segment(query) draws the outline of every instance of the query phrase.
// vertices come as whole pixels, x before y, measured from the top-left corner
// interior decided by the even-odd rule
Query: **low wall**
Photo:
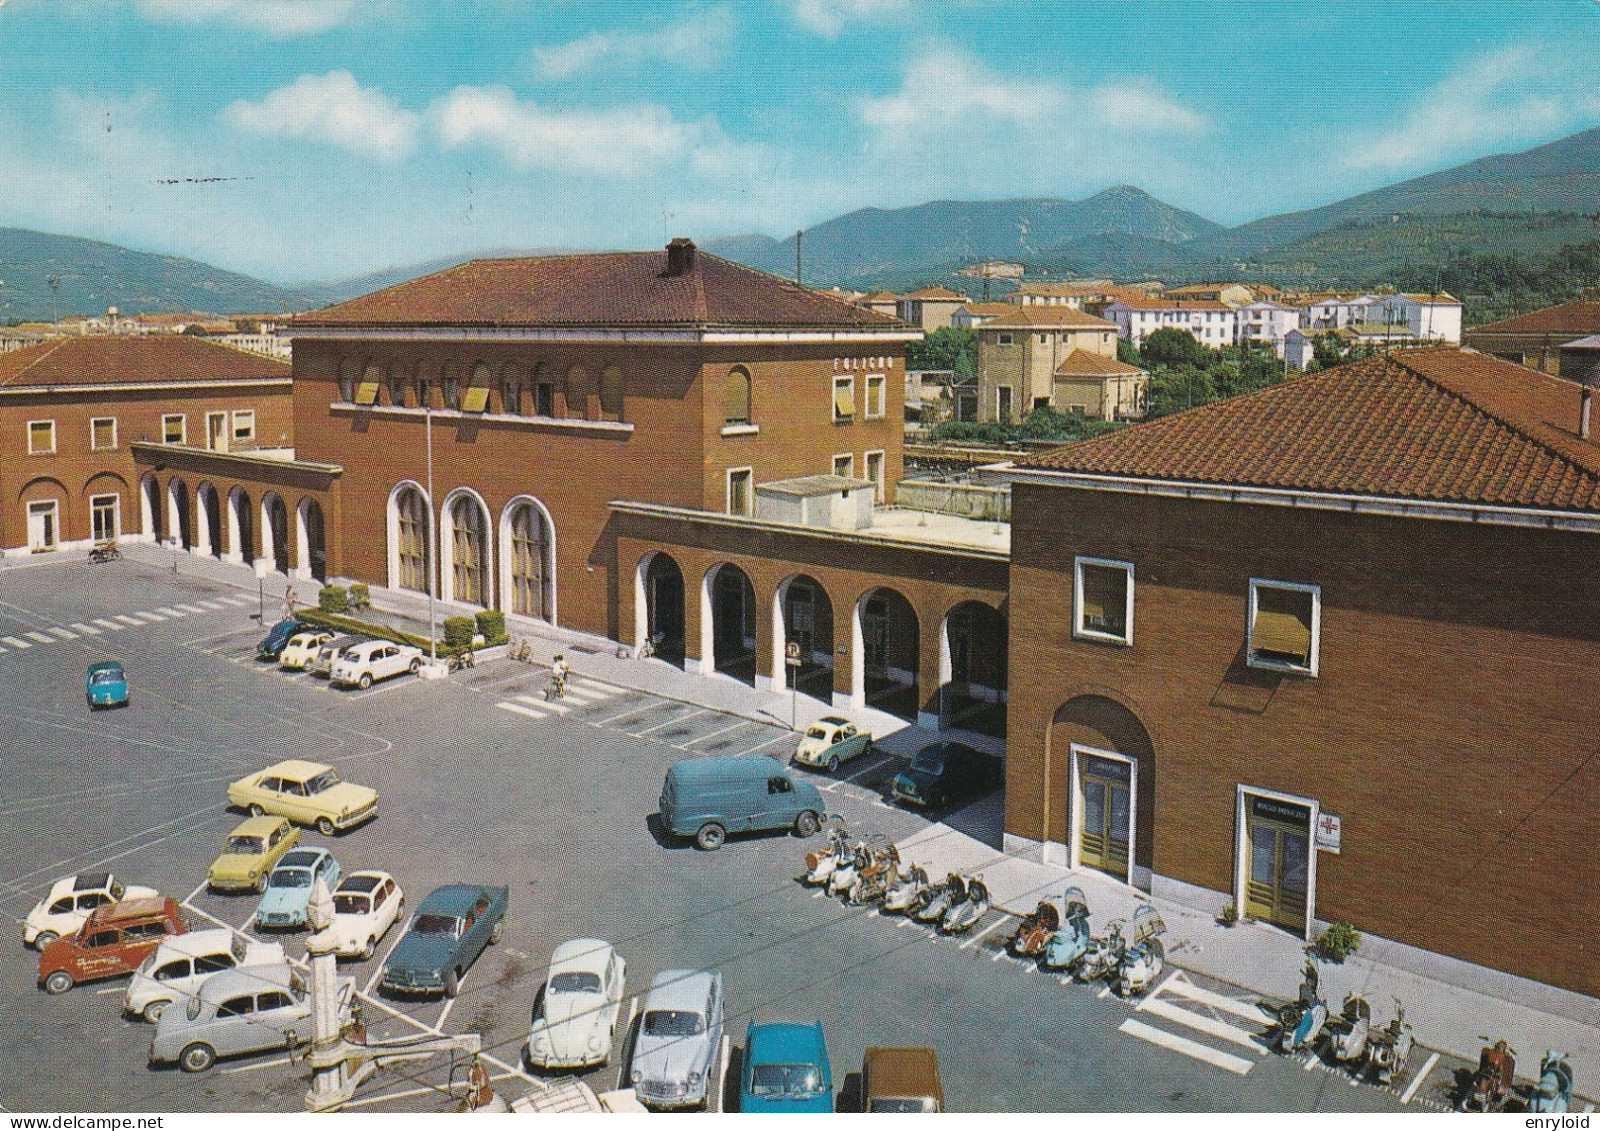
[[[1009,522],[1011,515],[1010,487],[993,487],[959,483],[944,483],[901,480],[896,489],[896,504],[903,508],[959,515],[989,521]]]

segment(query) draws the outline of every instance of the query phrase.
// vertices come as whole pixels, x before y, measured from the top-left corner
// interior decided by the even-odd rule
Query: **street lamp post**
[[[428,600],[430,635],[430,656],[432,663],[437,664],[437,633],[435,615],[435,594],[436,578],[434,548],[436,539],[435,520],[432,437],[431,428],[431,405],[425,405],[425,430],[427,497],[429,517],[427,533]]]

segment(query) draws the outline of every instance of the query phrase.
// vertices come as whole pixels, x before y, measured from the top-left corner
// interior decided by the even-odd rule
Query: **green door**
[[[1304,930],[1308,896],[1310,839],[1308,808],[1260,797],[1252,797],[1247,812],[1247,828],[1250,855],[1245,894],[1245,914],[1297,931]]]

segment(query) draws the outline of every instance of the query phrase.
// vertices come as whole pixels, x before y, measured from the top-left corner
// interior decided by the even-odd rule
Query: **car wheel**
[[[252,804],[247,808],[251,817],[259,817],[264,815],[265,811],[263,807],[259,804]]]
[[[840,764],[839,759],[836,755],[830,757],[827,762],[827,769],[830,774],[836,774]]]
[[[319,833],[326,837],[330,837],[334,836],[337,830],[333,820],[328,817],[324,816],[318,818],[316,822],[316,828]]]
[[[446,998],[454,999],[457,995],[459,991],[459,984],[460,976],[458,971],[452,971],[445,977],[444,988],[444,994]]]
[[[257,893],[263,894],[267,891],[268,885],[268,875],[264,873],[256,880],[255,889]]]
[[[491,944],[496,944],[500,942],[503,932],[503,920],[499,920],[495,924],[491,932],[489,940]]]
[[[216,1053],[212,1047],[202,1042],[195,1042],[183,1048],[179,1058],[180,1067],[186,1072],[195,1073],[206,1071],[215,1063]]]
[[[794,827],[797,835],[806,838],[814,836],[819,830],[820,824],[816,813],[808,810],[802,812],[797,816]]]
[[[419,656],[418,658],[413,658],[409,665],[409,669],[410,673],[415,675],[419,672],[421,665],[421,660]]]
[[[375,952],[376,941],[375,937],[369,937],[366,941],[365,946],[358,951],[356,957],[361,961],[369,960]]]
[[[44,985],[47,992],[51,994],[63,994],[73,988],[74,980],[70,974],[65,971],[58,970],[50,974],[46,979]]]
[[[371,674],[363,672],[358,681],[358,687],[363,690],[369,689],[373,683]]]
[[[703,851],[715,851],[721,847],[726,839],[726,831],[723,826],[715,822],[708,822],[699,829],[696,835],[696,844]]]
[[[142,1012],[144,1020],[152,1024],[158,1022],[169,1003],[165,1001],[152,1001],[146,1005]]]
[[[55,941],[59,936],[56,932],[50,931],[43,931],[35,938],[34,945],[37,949],[41,951],[51,943]]]

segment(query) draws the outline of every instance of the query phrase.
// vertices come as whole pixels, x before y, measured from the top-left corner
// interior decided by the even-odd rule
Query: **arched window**
[[[403,370],[398,362],[389,367],[387,382],[390,405],[397,406],[404,406],[406,399],[406,382]]]
[[[400,588],[423,592],[429,591],[427,564],[428,560],[429,528],[427,505],[420,491],[408,487],[397,499],[399,582]]]
[[[459,372],[454,363],[450,363],[446,365],[441,385],[442,395],[442,407],[447,410],[460,410],[460,383]]]
[[[600,382],[600,407],[602,419],[614,421],[622,421],[624,400],[623,387],[623,376],[620,367],[611,364],[602,371]]]
[[[566,415],[570,417],[583,418],[587,415],[588,380],[586,371],[580,366],[573,366],[567,371],[564,389],[564,396],[566,403]]]
[[[522,503],[513,510],[510,523],[510,539],[511,611],[516,614],[550,620],[550,579],[547,564],[549,541],[549,530],[542,511],[532,503]]]
[[[482,509],[472,497],[464,495],[457,499],[451,508],[453,557],[452,594],[454,601],[472,604],[486,604],[486,561],[485,524]]]
[[[749,373],[743,366],[733,368],[729,373],[726,381],[725,402],[726,406],[725,421],[726,425],[736,425],[749,424],[751,420],[751,378]]]
[[[357,365],[354,359],[346,358],[340,363],[338,381],[340,401],[348,403],[353,402],[355,393]]]
[[[512,364],[508,363],[502,366],[500,382],[501,413],[517,415],[522,413],[521,396],[521,387],[516,369]]]

